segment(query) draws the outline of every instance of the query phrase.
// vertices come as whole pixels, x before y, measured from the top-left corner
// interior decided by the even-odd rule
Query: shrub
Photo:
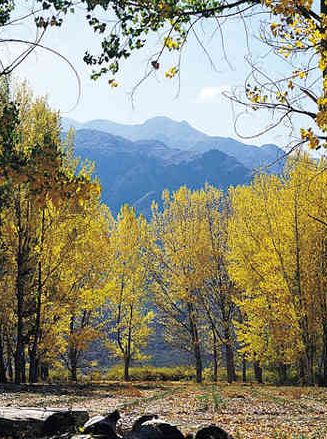
[[[194,372],[193,368],[187,366],[165,367],[142,366],[138,367],[130,367],[130,377],[131,381],[188,381],[194,379]],[[124,375],[122,366],[112,366],[105,375],[105,379],[110,380],[122,380]]]

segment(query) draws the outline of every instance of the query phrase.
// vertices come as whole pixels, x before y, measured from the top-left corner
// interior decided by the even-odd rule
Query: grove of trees
[[[4,85],[0,110],[0,359],[0,383],[11,379],[17,383],[47,380],[55,369],[66,367],[73,381],[78,380],[78,369],[85,367],[85,354],[95,343],[110,356],[124,363],[123,379],[129,380],[130,365],[147,360],[144,350],[156,325],[160,324],[167,342],[191,356],[197,382],[202,382],[204,367],[211,367],[213,380],[217,380],[219,368],[225,366],[228,382],[235,381],[241,369],[246,380],[246,362],[253,364],[257,380],[262,382],[262,368],[277,372],[282,383],[291,377],[299,383],[327,385],[327,228],[326,159],[318,161],[301,154],[290,156],[283,176],[257,175],[249,186],[232,188],[226,193],[209,185],[197,190],[182,187],[173,193],[163,192],[163,206],[153,205],[151,218],[147,220],[125,204],[116,219],[101,202],[99,182],[93,177],[93,166],[74,158],[72,133],[62,140],[59,115],[50,109],[45,99],[35,99],[24,86],[13,97]]]

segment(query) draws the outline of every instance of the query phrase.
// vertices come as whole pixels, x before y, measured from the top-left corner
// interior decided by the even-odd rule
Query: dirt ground
[[[327,438],[327,389],[318,388],[276,387],[265,385],[243,385],[239,384],[197,385],[190,383],[135,383],[131,384],[107,383],[101,384],[69,386],[47,385],[0,387],[0,406],[41,407],[64,407],[83,408],[89,411],[90,415],[106,413],[118,408],[122,414],[121,426],[123,430],[128,429],[135,418],[145,413],[155,413],[178,426],[185,433],[197,430],[200,426],[215,423],[231,433],[235,438],[278,439],[288,439]]]

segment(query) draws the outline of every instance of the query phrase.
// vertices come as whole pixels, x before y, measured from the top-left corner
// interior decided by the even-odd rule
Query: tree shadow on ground
[[[47,395],[54,395],[58,396],[63,395],[72,395],[96,398],[107,396],[111,393],[115,397],[120,391],[127,395],[129,391],[134,389],[139,391],[146,390],[166,390],[166,385],[158,385],[158,383],[124,383],[112,382],[114,383],[98,384],[94,383],[90,384],[44,384],[23,384],[17,385],[12,383],[2,384],[0,386],[0,393],[5,394],[9,393],[13,394],[23,393]]]

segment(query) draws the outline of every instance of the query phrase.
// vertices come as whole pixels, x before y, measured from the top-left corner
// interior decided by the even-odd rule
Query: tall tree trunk
[[[302,356],[299,360],[298,366],[299,380],[300,384],[303,386],[305,385],[306,381],[304,361],[303,357]]]
[[[13,368],[12,359],[10,356],[7,360],[7,364],[8,376],[9,381],[12,382],[14,378],[14,372]]]
[[[0,323],[0,383],[5,383],[6,381],[6,371],[5,360],[4,355],[5,357],[4,348],[4,338],[3,325],[1,321]],[[0,240],[1,238],[1,216],[0,214]],[[2,266],[0,266],[0,273],[2,270]],[[1,244],[1,239],[0,242]]]
[[[322,386],[327,387],[327,322],[326,319],[323,323],[323,343],[322,362]]]
[[[311,385],[315,385],[315,366],[314,368],[315,362],[315,347],[311,339],[308,344],[307,354],[308,358],[308,362],[309,378],[309,384]]]
[[[202,361],[200,348],[198,340],[194,346],[194,351],[196,367],[196,381],[197,383],[201,383],[202,381]]]
[[[283,363],[278,366],[279,384],[286,384],[287,382],[287,365]]]
[[[26,364],[25,349],[23,350],[22,361],[22,383],[26,383],[27,380],[26,375]]]
[[[38,346],[40,337],[41,323],[41,318],[42,296],[43,291],[42,280],[42,263],[40,259],[39,259],[37,267],[37,289],[36,308],[35,323],[34,325],[32,346],[30,350],[30,358],[29,381],[31,383],[37,383],[39,376],[39,369]],[[41,224],[41,228],[40,247],[40,251],[39,258],[41,258],[43,249],[44,237],[45,215],[45,210],[43,209],[42,213]]]
[[[298,300],[299,306],[298,312],[300,316],[299,322],[301,330],[301,336],[304,346],[304,350],[301,361],[301,379],[304,385],[310,385],[314,383],[313,364],[313,358],[311,354],[311,346],[307,312],[303,295],[302,287],[301,264],[300,232],[299,227],[299,217],[298,210],[299,212],[298,199],[298,192],[296,190],[294,202],[294,228],[295,250],[295,258],[296,266],[294,284],[295,284],[294,293]]]
[[[39,360],[36,353],[34,352],[30,352],[29,357],[29,383],[34,383],[38,382],[39,374]]]
[[[42,294],[42,268],[41,261],[39,261],[38,266],[38,287],[36,308],[36,312],[33,339],[31,348],[29,352],[30,361],[29,378],[29,383],[35,383],[38,381],[39,369],[38,346],[40,336],[41,316]]]
[[[6,348],[7,360],[7,365],[8,377],[11,382],[12,382],[14,378],[14,374],[12,362],[12,350],[8,333],[6,335],[6,342],[7,350]]]
[[[236,376],[234,358],[234,352],[232,342],[232,338],[230,334],[230,330],[229,328],[230,327],[226,328],[224,332],[225,340],[226,365],[227,379],[228,383],[233,383],[231,382],[236,381]]]
[[[77,383],[78,379],[77,374],[77,362],[76,355],[72,355],[70,359],[70,377],[73,382]]]
[[[254,373],[256,381],[260,384],[264,383],[263,382],[263,372],[262,368],[256,360],[253,364],[254,369]]]
[[[130,379],[129,373],[130,363],[130,356],[126,356],[124,359],[124,379],[125,381],[129,381]]]
[[[299,374],[301,385],[306,386],[312,385],[314,381],[312,363],[309,353],[308,348],[308,343],[306,340],[305,345],[305,349],[300,359],[299,366]]]
[[[16,309],[17,319],[17,332],[15,354],[15,383],[19,384],[26,381],[25,360],[25,351],[24,328],[25,286],[27,273],[26,260],[27,260],[26,253],[28,253],[27,246],[28,239],[26,235],[26,231],[23,229],[22,222],[21,201],[19,197],[16,203],[16,211],[18,235],[18,243],[16,259],[16,267],[17,271],[16,280],[16,295],[17,305]]]
[[[4,355],[5,357],[4,348],[4,339],[2,327],[2,324],[0,324],[0,383],[4,383],[7,381],[6,372],[5,360]]]
[[[196,375],[196,382],[201,384],[202,380],[202,370],[203,370],[201,353],[200,342],[197,325],[194,307],[192,303],[188,303],[189,320],[190,324],[192,344],[195,363]]]
[[[227,379],[228,383],[231,383],[236,380],[236,376],[234,360],[234,353],[233,348],[230,344],[226,344],[225,346],[226,358],[226,363]]]
[[[215,328],[212,328],[213,336],[213,381],[216,382],[218,381],[218,348],[217,337],[216,333]]]
[[[47,364],[41,363],[40,366],[40,376],[42,381],[47,381],[49,377],[49,365]]]
[[[78,357],[78,353],[76,348],[72,340],[71,339],[69,346],[69,351],[68,353],[69,361],[70,377],[73,382],[77,382],[77,375]],[[73,336],[74,334],[74,320],[75,322],[74,316],[71,316],[70,323],[70,335]]]
[[[25,381],[24,380],[25,371],[24,373],[25,363],[25,358],[24,351],[25,347],[24,340],[24,323],[23,319],[24,299],[24,292],[22,278],[20,271],[22,270],[18,266],[17,293],[17,335],[15,355],[15,383],[18,384]]]
[[[247,382],[247,364],[245,354],[243,354],[242,359],[242,382],[245,383]]]
[[[124,379],[125,381],[129,381],[130,377],[129,376],[129,370],[131,359],[132,334],[133,320],[133,312],[134,308],[133,304],[134,303],[130,304],[130,312],[128,324],[128,336],[127,341],[126,350],[124,354]]]

